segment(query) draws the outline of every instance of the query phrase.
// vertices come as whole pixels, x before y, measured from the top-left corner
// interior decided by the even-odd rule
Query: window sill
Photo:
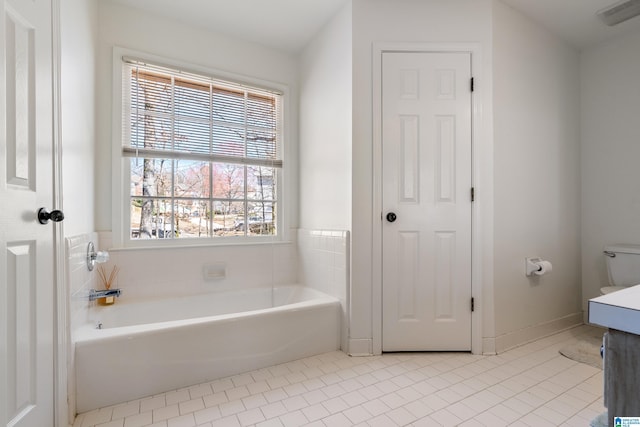
[[[237,242],[227,242],[212,243],[210,242],[198,244],[173,244],[165,246],[149,245],[144,244],[119,247],[114,247],[107,249],[111,252],[121,252],[146,250],[160,250],[158,251],[167,250],[194,249],[200,248],[204,249],[221,248],[233,246],[233,247],[244,246],[250,247],[251,246],[277,246],[294,244],[291,240],[275,240],[271,241]]]

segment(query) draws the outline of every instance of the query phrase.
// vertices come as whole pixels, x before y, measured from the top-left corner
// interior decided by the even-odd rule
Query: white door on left
[[[0,0],[2,15],[0,22],[0,32],[2,39],[0,57],[0,138],[0,391],[0,425],[15,427],[46,427],[54,425],[54,336],[55,279],[53,266],[54,254],[54,227],[51,222],[45,225],[38,223],[37,212],[42,207],[52,210],[53,197],[52,5],[50,0]]]

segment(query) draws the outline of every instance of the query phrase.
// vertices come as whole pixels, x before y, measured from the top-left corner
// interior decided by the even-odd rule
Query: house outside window
[[[282,110],[283,96],[281,92],[246,85],[124,57],[122,63],[122,133],[121,156],[124,161],[122,175],[127,191],[123,217],[125,241],[158,240],[157,244],[181,241],[199,242],[254,241],[279,235],[281,206],[280,195],[282,163]]]

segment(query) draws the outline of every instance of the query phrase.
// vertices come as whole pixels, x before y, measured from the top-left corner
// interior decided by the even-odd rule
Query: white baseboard
[[[349,339],[349,347],[347,353],[351,356],[373,356],[372,345],[372,339]]]
[[[482,354],[487,356],[492,355],[496,355],[496,339],[492,337],[484,337],[482,343]]]
[[[501,353],[507,350],[530,342],[583,324],[583,312],[577,312],[554,320],[504,334],[495,338],[495,353]]]

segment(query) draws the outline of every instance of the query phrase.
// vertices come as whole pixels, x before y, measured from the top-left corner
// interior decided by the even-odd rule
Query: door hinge
[[[475,200],[475,188],[473,187],[471,187],[471,201],[474,202]]]
[[[470,80],[470,89],[472,93],[474,90],[474,79],[473,76]]]
[[[475,308],[474,298],[472,296],[471,301],[471,311],[474,312]]]

